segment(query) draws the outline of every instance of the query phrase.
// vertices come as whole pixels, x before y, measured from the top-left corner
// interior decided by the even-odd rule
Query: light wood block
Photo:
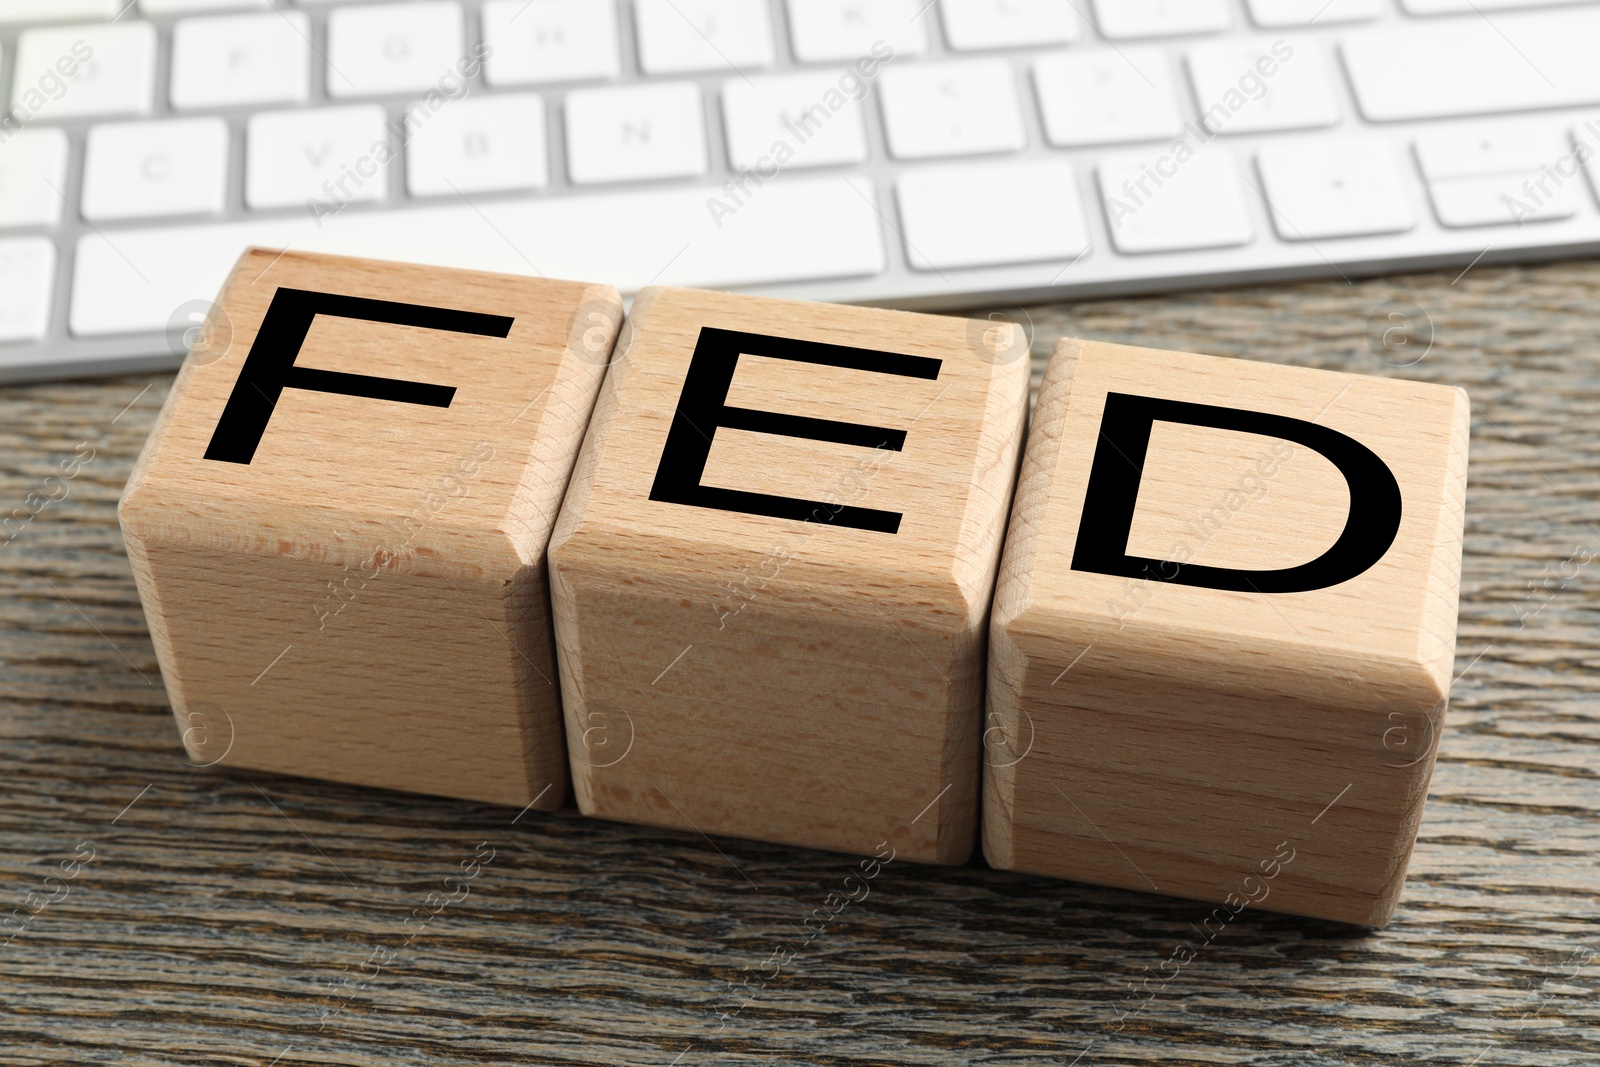
[[[646,289],[635,301],[594,416],[550,549],[554,612],[575,792],[585,814],[872,855],[886,840],[900,857],[948,864],[966,860],[975,844],[986,619],[1023,436],[1028,384],[1027,340],[1010,324],[669,289]]]
[[[1036,407],[993,609],[985,747],[984,848],[992,866],[1215,902],[1207,937],[1246,905],[1381,927],[1394,912],[1418,823],[1452,678],[1470,409],[1465,392],[1442,386],[1068,340],[1051,360]]]
[[[189,357],[128,483],[118,512],[169,696],[191,760],[508,804],[555,808],[565,799],[567,777],[544,565],[549,535],[622,318],[620,299],[612,287],[251,249],[235,266],[200,343]]]

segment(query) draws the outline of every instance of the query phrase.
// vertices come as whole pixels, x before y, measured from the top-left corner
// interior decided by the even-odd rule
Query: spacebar
[[[1600,9],[1510,14],[1387,25],[1348,34],[1341,47],[1361,113],[1371,121],[1397,121],[1600,104],[1600,64],[1594,57],[1595,42],[1600,39]]]
[[[376,211],[351,210],[316,222],[311,216],[95,233],[80,238],[75,262],[70,327],[80,337],[163,331],[184,304],[215,298],[240,252],[251,246],[344,254],[448,267],[609,283],[630,294],[649,284],[736,287],[869,275],[885,270],[885,253],[873,186],[865,179],[785,177],[735,200],[721,189],[696,188]]]

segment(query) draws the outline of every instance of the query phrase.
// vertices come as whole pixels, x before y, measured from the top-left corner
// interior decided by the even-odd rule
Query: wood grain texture
[[[44,506],[0,548],[0,772],[0,916],[60,892],[43,881],[88,841],[96,857],[0,951],[0,1058],[9,1064],[629,1064],[1062,1065],[1164,1064],[1318,1067],[1391,1064],[1563,1067],[1594,1062],[1600,1035],[1600,875],[1600,567],[1577,562],[1600,551],[1600,319],[1600,264],[1589,263],[1227,291],[1029,309],[1036,365],[1065,334],[1463,385],[1474,404],[1464,569],[1454,696],[1405,890],[1392,926],[1377,934],[1247,909],[1175,976],[1161,965],[1210,909],[1180,900],[988,870],[890,864],[808,944],[794,932],[858,864],[836,855],[584,819],[571,812],[544,814],[185,765],[115,522],[114,506],[170,378],[14,387],[0,392],[0,503],[18,508],[81,443],[95,450],[62,499]],[[1416,366],[1391,370],[1371,350],[1394,300],[1417,304],[1432,321],[1433,346]],[[414,938],[402,922],[454,895],[482,840],[496,855]],[[789,962],[763,966],[780,942],[796,952]]]
[[[1200,927],[1207,939],[1247,906],[1379,927],[1393,914],[1426,791],[1452,674],[1470,411],[1464,391],[1425,383],[1069,339],[1059,344],[1043,379],[1013,510],[991,624],[983,843],[993,866],[1189,897],[1217,905]],[[1414,752],[1393,751],[1409,731]]]
[[[645,289],[634,301],[549,547],[552,599],[575,795],[581,811],[608,818],[872,855],[884,844],[902,858],[949,864],[969,860],[976,845],[986,622],[1023,436],[1028,386],[1023,330],[956,318],[674,289]]]
[[[609,287],[255,248],[240,257],[218,299],[213,321],[181,371],[121,499],[119,516],[158,658],[189,758],[198,766],[242,767],[505,804],[559,808],[568,785],[544,567],[546,546],[623,314],[619,295]]]

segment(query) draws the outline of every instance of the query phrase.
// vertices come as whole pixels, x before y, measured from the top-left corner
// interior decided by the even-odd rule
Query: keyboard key
[[[1600,104],[1600,63],[1595,63],[1594,42],[1600,38],[1600,7],[1580,10],[1553,11],[1424,23],[1392,23],[1348,34],[1341,48],[1361,113],[1371,121],[1394,121]]]
[[[896,184],[908,260],[915,270],[952,269],[1077,258],[1091,247],[1073,167],[1063,160],[974,164],[910,170]]]
[[[139,0],[141,12],[146,15],[156,16],[169,15],[182,15],[225,10],[264,10],[272,7],[272,0]]]
[[[1113,242],[1118,250],[1125,253],[1154,253],[1237,246],[1249,243],[1254,236],[1239,172],[1232,155],[1214,145],[1182,158],[1165,148],[1107,157],[1099,166],[1101,194]]]
[[[12,26],[85,20],[107,20],[117,15],[126,0],[0,0],[0,26]]]
[[[1477,129],[1454,129],[1418,136],[1415,149],[1440,223],[1451,228],[1512,224],[1568,218],[1577,213],[1579,201],[1579,158],[1565,132],[1558,123],[1535,122],[1525,125],[1521,122]]]
[[[1230,19],[1226,0],[1095,0],[1094,6],[1101,31],[1109,39],[1145,38],[1217,32],[1228,27]]]
[[[62,129],[39,127],[20,130],[0,144],[0,227],[53,226],[60,222],[67,183],[67,171],[70,152],[68,139]]]
[[[1332,88],[1332,74],[1316,40],[1296,37],[1195,45],[1189,52],[1189,67],[1199,111],[1207,127],[1214,133],[1240,134],[1327,126],[1338,122],[1339,110]]]
[[[454,101],[417,127],[407,147],[408,189],[416,196],[446,195],[542,188],[548,181],[544,104],[538,95],[529,93],[515,93]]]
[[[548,199],[517,199],[389,211],[351,212],[320,228],[306,215],[229,224],[117,231],[114,245],[97,233],[79,239],[75,261],[70,328],[79,337],[160,332],[175,309],[192,300],[213,298],[243,248],[253,244],[520,274],[541,273],[548,277],[603,278],[629,293],[652,283],[708,287],[736,287],[874,275],[886,267],[880,220],[871,186],[860,178],[793,176],[765,186],[715,219],[707,210],[707,200],[722,195],[716,186]]]
[[[1100,49],[1054,53],[1040,58],[1035,65],[1034,78],[1047,138],[1054,146],[1065,147],[1175,138],[1184,128],[1165,51],[1149,47],[1131,47],[1118,50]]]
[[[1261,149],[1257,160],[1274,227],[1283,240],[1304,241],[1405,232],[1415,228],[1416,218],[1405,175],[1393,147],[1385,138],[1373,136],[1343,136],[1277,143]]]
[[[1018,150],[1026,141],[1010,62],[998,59],[974,59],[886,67],[881,75],[881,101],[890,152],[897,158],[914,159]]]
[[[950,47],[957,50],[978,50],[1069,43],[1077,40],[1081,31],[1077,13],[1071,5],[1055,0],[940,0],[940,9]]]
[[[46,238],[22,238],[0,239],[0,342],[20,342],[43,338],[48,332],[55,272],[56,254],[53,242]]]
[[[926,11],[931,4],[926,0],[788,0],[787,7],[792,45],[796,58],[803,63],[853,62],[864,58],[919,55],[927,50]]]
[[[250,118],[247,133],[245,200],[249,208],[304,207],[310,199],[333,203],[383,201],[387,192],[387,159],[391,158],[383,108],[375,105],[259,113]]]
[[[724,85],[722,98],[730,161],[733,169],[753,169],[762,174],[778,168],[825,166],[859,162],[867,158],[867,145],[861,105],[857,98],[868,92],[868,84],[853,70],[843,72],[821,71],[784,75],[729,79]]]
[[[1463,228],[1558,220],[1572,217],[1577,212],[1577,199],[1570,187],[1557,188],[1549,198],[1530,196],[1527,192],[1527,176],[1518,175],[1496,175],[1475,179],[1458,179],[1442,182],[1430,182],[1429,189],[1435,212],[1441,224],[1453,228]]]
[[[302,12],[275,12],[271,13],[184,19],[174,24],[171,93],[172,107],[181,110],[249,105],[306,103],[309,95],[311,34],[309,18]]]
[[[85,116],[148,113],[152,107],[157,45],[156,28],[145,22],[28,29],[18,37],[11,102],[13,114],[24,121],[51,120]]]
[[[1325,25],[1369,20],[1377,17],[1383,9],[1382,0],[1248,0],[1249,11],[1254,22],[1259,26],[1267,28]]]
[[[1537,172],[1544,166],[1552,165],[1562,156],[1572,154],[1560,121],[1531,120],[1525,127],[1519,119],[1515,125],[1508,121],[1477,127],[1457,127],[1421,134],[1416,140],[1416,153],[1424,175],[1431,180],[1480,177],[1491,174]]]
[[[770,66],[774,60],[774,47],[767,0],[636,0],[635,13],[641,69],[650,74],[677,74],[701,71],[743,70]]]
[[[485,42],[493,49],[485,64],[485,76],[491,85],[508,86],[614,78],[620,73],[620,57],[614,3],[586,0],[487,0],[482,9]]]
[[[455,0],[338,7],[328,17],[328,63],[327,86],[330,97],[344,98],[424,91],[440,87],[442,77],[457,85],[460,80],[454,69],[463,53],[463,13]]]
[[[576,184],[689,176],[704,173],[707,168],[705,125],[700,89],[692,83],[663,83],[616,88],[575,90],[568,94],[565,107],[569,175]]]
[[[225,204],[229,149],[228,123],[219,118],[192,118],[160,121],[101,125],[89,130],[81,207],[85,218],[96,221],[196,214],[221,214]]]

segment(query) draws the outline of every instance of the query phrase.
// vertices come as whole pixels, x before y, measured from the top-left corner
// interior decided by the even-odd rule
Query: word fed
[[[1378,926],[1393,915],[1431,772],[1453,665],[1468,431],[1466,394],[1450,387],[1068,340],[1052,356],[1029,425],[1028,341],[1012,324],[667,288],[640,291],[628,315],[612,287],[252,249],[238,263],[215,307],[230,328],[208,331],[191,353],[128,483],[119,513],[168,693],[191,760],[534,808],[557,809],[572,791],[585,815],[871,855],[886,841],[905,859],[956,865],[981,846],[991,866],[1212,901],[1223,917],[1249,906]]]

